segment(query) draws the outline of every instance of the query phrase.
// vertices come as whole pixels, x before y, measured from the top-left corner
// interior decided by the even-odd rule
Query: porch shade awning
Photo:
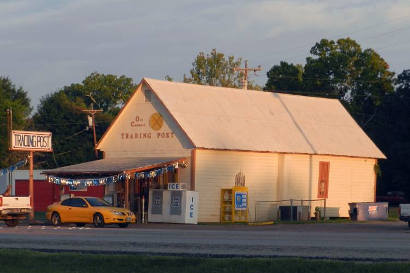
[[[142,157],[138,158],[110,158],[92,161],[53,169],[45,170],[41,174],[64,176],[77,176],[100,175],[113,175],[121,173],[125,171],[130,172],[138,172],[173,164],[188,159],[185,157],[160,157],[162,158],[154,157]]]

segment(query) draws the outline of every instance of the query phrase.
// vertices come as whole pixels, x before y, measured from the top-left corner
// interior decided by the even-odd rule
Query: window
[[[318,192],[317,197],[320,198],[328,198],[329,175],[329,167],[330,163],[321,161],[320,163],[319,161],[319,171],[318,188]]]
[[[80,198],[72,198],[71,205],[71,206],[76,207],[87,207],[86,203],[85,202],[85,201]]]
[[[103,200],[99,198],[86,198],[86,199],[88,202],[92,207],[103,206],[110,206],[110,204],[104,200]]]
[[[71,200],[73,199],[69,198],[61,202],[61,205],[66,206],[71,206]]]
[[[147,89],[144,91],[145,98],[145,102],[151,102],[151,98],[152,94],[151,90]]]

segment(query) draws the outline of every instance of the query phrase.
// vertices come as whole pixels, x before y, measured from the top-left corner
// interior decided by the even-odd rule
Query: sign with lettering
[[[247,193],[245,192],[235,192],[235,210],[246,210],[247,208]]]
[[[176,138],[175,134],[166,125],[164,120],[162,116],[157,111],[148,116],[143,114],[137,115],[130,121],[130,125],[122,128],[120,134],[122,140],[142,140],[146,141],[155,140],[163,140]]]
[[[190,218],[194,218],[195,210],[195,206],[194,197],[191,197],[191,199],[189,205],[189,216]]]
[[[152,193],[151,213],[154,214],[162,214],[163,198],[163,191],[155,190]]]
[[[48,152],[52,152],[52,132],[41,132],[25,131],[21,131],[13,130],[11,138],[11,145],[10,150],[33,151]]]
[[[168,190],[185,190],[186,188],[186,184],[184,183],[168,183]]]
[[[182,197],[182,192],[178,191],[173,191],[171,192],[170,209],[170,215],[181,215],[181,211],[182,211],[181,207]]]

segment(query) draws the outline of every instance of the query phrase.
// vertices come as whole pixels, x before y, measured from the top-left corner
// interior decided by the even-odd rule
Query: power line
[[[337,78],[331,78],[333,79],[325,78],[317,78],[303,77],[302,75],[302,80],[316,80],[333,82],[334,81],[344,81],[347,79]],[[282,79],[299,79],[299,77],[295,76],[271,76],[267,78]],[[383,79],[370,80],[356,79],[355,80],[355,81],[360,82],[374,83],[378,83],[378,82]]]
[[[242,88],[246,90],[247,90],[248,82],[248,71],[252,71],[256,74],[257,71],[261,71],[262,69],[260,65],[256,68],[248,68],[248,62],[249,61],[245,60],[245,67],[243,68],[238,67],[234,67],[234,71],[236,71],[243,72],[242,81]]]
[[[404,18],[409,19],[408,15],[404,16],[401,16],[385,21],[382,23],[369,25],[365,27],[357,29],[356,31],[350,32],[346,32],[342,34],[331,36],[327,39],[334,40],[341,37],[348,37],[353,35],[364,31],[370,29],[381,26],[382,25],[384,26],[393,22]],[[294,47],[289,47],[281,49],[277,49],[270,52],[282,52],[286,50],[292,50],[303,49],[309,46],[311,46],[311,43],[304,43]],[[301,52],[297,54],[299,55],[303,52]],[[310,49],[309,47],[308,52]],[[294,56],[296,55],[291,55]]]
[[[62,122],[58,123],[38,123],[38,125],[65,125],[63,126],[68,125],[84,125],[88,122],[84,121],[82,122],[73,122],[67,123],[69,122],[60,123]],[[98,121],[94,122],[97,124],[101,124],[105,123],[104,121],[96,122]]]

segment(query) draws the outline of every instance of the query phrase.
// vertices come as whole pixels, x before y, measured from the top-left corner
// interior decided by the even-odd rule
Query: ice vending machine
[[[148,222],[178,223],[197,224],[198,220],[198,202],[199,196],[197,191],[173,190],[151,189],[149,193]]]

